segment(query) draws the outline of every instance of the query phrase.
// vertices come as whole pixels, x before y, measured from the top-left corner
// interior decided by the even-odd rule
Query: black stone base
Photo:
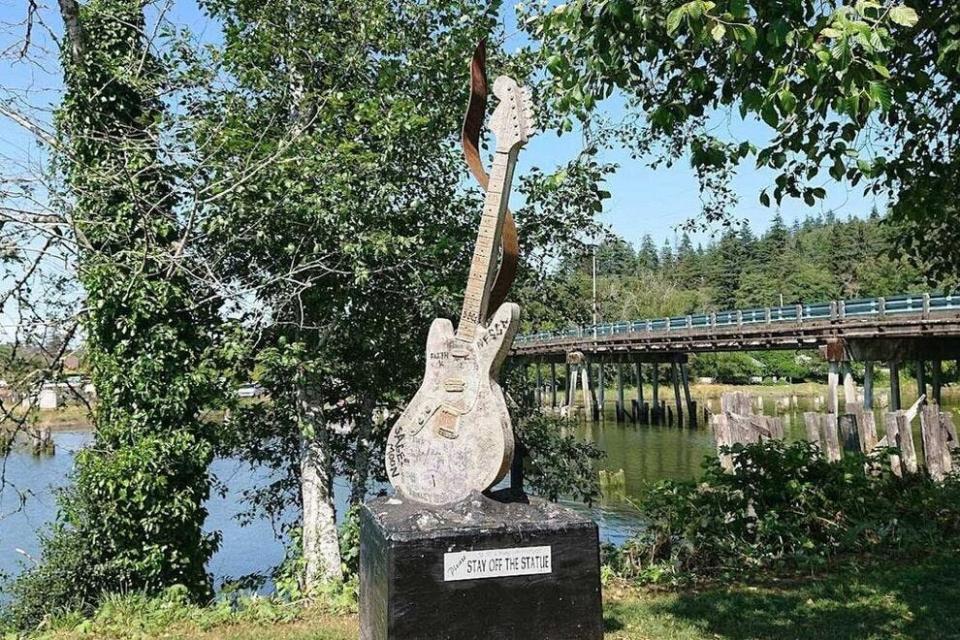
[[[438,508],[382,497],[365,504],[361,514],[360,585],[361,640],[508,640],[600,640],[603,636],[597,526],[590,520],[564,507],[535,498],[505,502],[478,495],[456,505]],[[550,547],[545,553],[500,551],[531,547]],[[491,573],[515,573],[527,570],[540,573],[491,577],[471,577]],[[462,553],[497,549],[489,554]]]

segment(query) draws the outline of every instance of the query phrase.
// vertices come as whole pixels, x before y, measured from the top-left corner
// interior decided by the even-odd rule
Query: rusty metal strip
[[[471,173],[483,189],[488,189],[489,176],[484,167],[480,156],[479,142],[485,116],[488,87],[486,72],[486,61],[485,40],[478,43],[471,62],[471,75],[470,96],[462,130],[462,144],[467,165]],[[519,250],[517,230],[512,213],[507,209],[504,221],[501,238],[501,258],[497,274],[491,290],[489,309],[494,311],[505,301],[516,275]]]

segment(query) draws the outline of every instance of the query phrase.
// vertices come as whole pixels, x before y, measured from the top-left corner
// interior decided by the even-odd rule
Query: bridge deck
[[[536,334],[518,337],[511,352],[513,357],[560,360],[572,351],[579,351],[599,357],[609,356],[611,360],[627,354],[642,360],[665,360],[678,354],[750,350],[783,350],[814,349],[836,339],[851,342],[887,340],[908,341],[943,339],[944,357],[960,342],[960,297],[923,295],[906,298],[912,301],[889,312],[883,299],[853,302],[854,313],[847,312],[851,303],[824,303],[831,310],[822,317],[810,317],[797,306],[792,319],[783,317],[783,308],[759,310],[761,320],[756,320],[758,310],[751,310],[749,317],[742,312],[725,312],[723,320],[718,322],[718,314],[684,318],[683,326],[675,327],[676,319],[616,323],[565,331],[558,334]],[[694,319],[708,317],[706,324]]]

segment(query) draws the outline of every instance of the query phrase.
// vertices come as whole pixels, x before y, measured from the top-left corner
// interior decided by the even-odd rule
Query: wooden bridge
[[[556,364],[561,363],[568,368],[566,404],[571,404],[575,393],[569,387],[579,374],[588,406],[596,385],[600,398],[592,404],[603,406],[605,364],[615,364],[618,381],[618,413],[628,411],[622,392],[624,364],[635,367],[638,398],[633,402],[634,413],[643,409],[643,365],[649,363],[653,371],[648,377],[653,389],[652,420],[667,412],[657,397],[660,365],[669,365],[676,398],[676,417],[683,415],[679,386],[683,385],[689,417],[696,414],[689,392],[687,356],[692,353],[773,350],[820,350],[830,366],[827,410],[835,412],[840,373],[844,374],[845,397],[857,397],[849,362],[857,361],[865,363],[864,402],[868,408],[873,404],[873,363],[886,362],[891,372],[891,409],[901,409],[899,368],[906,362],[917,362],[918,385],[922,394],[926,389],[928,365],[932,380],[932,398],[939,403],[942,360],[960,358],[960,295],[914,294],[882,298],[831,301],[823,303],[739,310],[705,314],[600,324],[517,336],[511,354],[514,361],[535,365],[538,382],[542,377],[541,365],[550,365],[551,389],[556,386]],[[592,365],[598,365],[595,377]]]

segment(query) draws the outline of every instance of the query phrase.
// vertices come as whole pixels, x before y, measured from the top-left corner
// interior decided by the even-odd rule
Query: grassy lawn
[[[829,577],[792,583],[758,586],[738,585],[685,593],[653,594],[630,588],[608,588],[605,601],[605,620],[608,639],[696,640],[721,638],[732,640],[882,639],[901,638],[930,639],[960,638],[960,556],[935,555],[909,564],[890,563],[861,570],[847,569]]]
[[[930,639],[960,638],[960,555],[935,554],[907,563],[876,563],[865,569],[846,568],[828,577],[754,585],[736,585],[681,592],[657,592],[621,584],[610,584],[605,591],[606,640],[683,640]],[[94,621],[70,630],[51,631],[39,636],[45,640],[115,639],[252,640],[355,640],[358,636],[357,617],[308,610],[278,618],[275,611],[255,610],[223,617],[206,610],[183,607],[179,612],[164,607],[151,606],[146,614],[136,607],[117,606]]]

